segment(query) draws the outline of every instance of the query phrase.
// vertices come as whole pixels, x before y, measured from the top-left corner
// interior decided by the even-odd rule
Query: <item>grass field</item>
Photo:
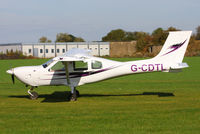
[[[9,75],[4,72],[11,67],[14,67],[26,65],[37,65],[47,61],[44,59],[22,60],[0,60],[0,134],[47,134],[52,133],[89,134],[102,134],[106,133],[121,134],[146,134],[150,133],[161,134],[200,134],[200,57],[188,57],[184,59],[189,65],[191,67],[185,69],[180,73],[153,73],[134,75],[125,76],[97,83],[85,85],[78,88],[82,96],[75,102],[71,102],[67,101],[67,95],[70,90],[63,86],[49,87],[51,86],[39,87],[36,90],[40,95],[37,100],[28,100],[27,89],[23,84],[16,80],[16,84],[14,86]],[[121,59],[115,59],[120,61],[137,60],[139,59],[123,58]]]

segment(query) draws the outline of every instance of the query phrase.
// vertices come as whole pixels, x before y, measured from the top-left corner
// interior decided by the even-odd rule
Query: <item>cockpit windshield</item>
[[[44,68],[48,67],[53,61],[53,59],[50,60],[43,64],[42,65]]]

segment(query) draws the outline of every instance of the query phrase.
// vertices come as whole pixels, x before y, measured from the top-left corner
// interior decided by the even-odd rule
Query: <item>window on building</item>
[[[102,47],[101,50],[103,49]]]
[[[150,54],[151,53],[153,52],[153,47],[151,45],[148,49]]]
[[[96,48],[95,48],[96,50],[98,49]]]
[[[43,49],[40,49],[40,53],[43,53]]]
[[[65,53],[65,49],[62,49],[62,52]]]
[[[61,52],[60,51],[60,49],[57,49],[57,53]]]
[[[102,68],[102,63],[98,61],[92,61],[92,69],[98,69]]]
[[[88,65],[86,61],[86,63],[82,61],[75,61],[73,65],[74,65],[74,69],[75,71],[88,70]]]
[[[31,53],[31,49],[28,50],[29,54]]]
[[[46,53],[48,53],[48,49],[46,49]]]
[[[51,53],[54,53],[54,49],[51,49]]]

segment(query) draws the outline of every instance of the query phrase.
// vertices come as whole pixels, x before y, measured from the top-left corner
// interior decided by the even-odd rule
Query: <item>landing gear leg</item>
[[[38,98],[38,93],[34,91],[33,92],[34,87],[31,87],[28,91],[29,96],[31,100],[34,100]]]
[[[78,96],[79,98],[79,91],[75,89],[77,88],[75,87],[71,87],[71,94],[70,101],[76,101],[77,99]]]

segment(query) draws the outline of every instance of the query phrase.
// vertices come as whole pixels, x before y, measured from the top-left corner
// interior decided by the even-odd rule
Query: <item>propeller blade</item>
[[[13,73],[11,76],[13,84],[15,84],[14,75]]]

